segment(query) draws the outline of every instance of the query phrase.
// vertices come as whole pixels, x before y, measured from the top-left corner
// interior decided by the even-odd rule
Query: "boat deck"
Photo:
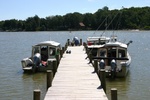
[[[62,58],[58,67],[57,73],[56,73],[52,83],[52,87],[49,88],[44,99],[45,100],[108,100],[108,99],[103,89],[99,89],[99,87],[101,84],[98,77],[96,73],[92,73],[94,70],[93,66],[90,64],[88,64],[89,61],[85,59],[87,55],[83,49],[85,47],[81,46],[76,46],[74,47],[68,47],[67,51],[68,50],[71,50],[71,54],[68,54],[64,53],[63,58]]]

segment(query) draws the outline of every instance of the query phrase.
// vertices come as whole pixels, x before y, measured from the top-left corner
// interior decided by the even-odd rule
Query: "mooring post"
[[[47,91],[48,89],[48,88],[52,86],[53,74],[52,70],[47,70]]]
[[[64,57],[63,56],[63,50],[60,50],[60,58]]]
[[[57,68],[60,62],[59,55],[56,55],[57,66]]]
[[[63,48],[62,46],[63,55],[65,51],[65,50],[64,46]]]
[[[80,47],[82,44],[82,39],[80,39]]]
[[[106,82],[105,77],[106,79],[105,73],[105,69],[100,69],[100,74],[101,86],[103,89],[106,94]]]
[[[94,61],[94,73],[95,71],[98,75],[98,60],[96,58]]]
[[[90,51],[89,56],[89,58],[90,62],[88,63],[92,63],[92,53]]]
[[[90,51],[86,45],[86,54],[88,55]]]
[[[57,72],[57,67],[58,69],[57,65],[57,61],[55,60],[53,60],[53,71],[54,77],[56,72]]]
[[[66,42],[65,47],[65,51],[66,51],[68,46]]]
[[[39,89],[37,89],[33,91],[33,100],[40,100],[40,96],[41,92]]]
[[[117,89],[115,88],[111,88],[111,100],[118,100],[117,95]]]
[[[67,39],[67,43],[69,47],[70,44],[70,39]]]
[[[84,49],[86,52],[87,54],[87,45],[84,41],[83,43]]]

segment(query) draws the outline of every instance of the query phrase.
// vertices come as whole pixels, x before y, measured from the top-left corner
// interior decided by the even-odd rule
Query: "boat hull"
[[[129,71],[129,66],[123,66],[121,70],[119,71],[117,71],[114,73],[111,71],[105,70],[105,73],[106,77],[112,77],[113,75],[114,74],[115,74],[115,77],[126,77]]]
[[[34,65],[31,59],[30,58],[26,58],[21,61],[23,70],[25,71],[23,72],[46,72],[47,70],[51,70],[55,69],[52,67],[56,67],[56,64],[55,66],[53,62],[57,60],[55,58],[51,58],[49,59],[45,62],[39,64],[39,66],[34,66]]]

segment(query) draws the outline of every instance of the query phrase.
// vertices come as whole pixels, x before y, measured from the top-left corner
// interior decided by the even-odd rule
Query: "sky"
[[[71,13],[78,12],[82,14],[89,13],[95,13],[98,9],[102,9],[105,5],[106,6],[111,10],[116,9],[121,9],[123,5],[124,8],[137,7],[143,7],[147,6],[150,7],[150,0],[0,0],[0,21],[5,20],[15,19],[20,20],[25,20],[29,17],[33,17],[36,15],[37,15],[41,18],[45,18],[49,16],[61,15],[65,15],[69,13]]]

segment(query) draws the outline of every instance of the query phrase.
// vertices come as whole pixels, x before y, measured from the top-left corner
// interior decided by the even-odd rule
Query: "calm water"
[[[31,54],[31,46],[39,42],[47,40],[52,40],[60,42],[63,46],[68,38],[71,39],[75,36],[77,36],[85,41],[88,36],[99,36],[102,32],[103,31],[99,31],[95,33],[93,32],[95,31],[75,31],[70,33],[69,31],[59,31],[61,32],[55,31],[57,32],[0,32],[0,61],[1,59],[0,66],[0,100],[33,100],[33,90],[39,88],[42,92],[41,96],[41,100],[43,100],[44,97],[46,92],[46,78],[45,73],[28,74],[24,74],[22,70],[21,64],[21,60],[26,57],[29,57]],[[132,59],[132,63],[130,67],[130,71],[127,77],[126,78],[116,79],[115,80],[107,79],[107,94],[109,99],[110,97],[110,89],[114,87],[118,89],[118,99],[121,100],[149,100],[150,94],[150,81],[149,77],[150,71],[150,47],[149,43],[150,35],[150,31],[118,31],[114,33],[118,36],[119,40],[123,41],[127,43],[129,40],[133,40],[133,42],[129,47],[129,51],[131,55]],[[112,35],[113,33],[112,31],[108,31],[105,35],[108,36]]]

